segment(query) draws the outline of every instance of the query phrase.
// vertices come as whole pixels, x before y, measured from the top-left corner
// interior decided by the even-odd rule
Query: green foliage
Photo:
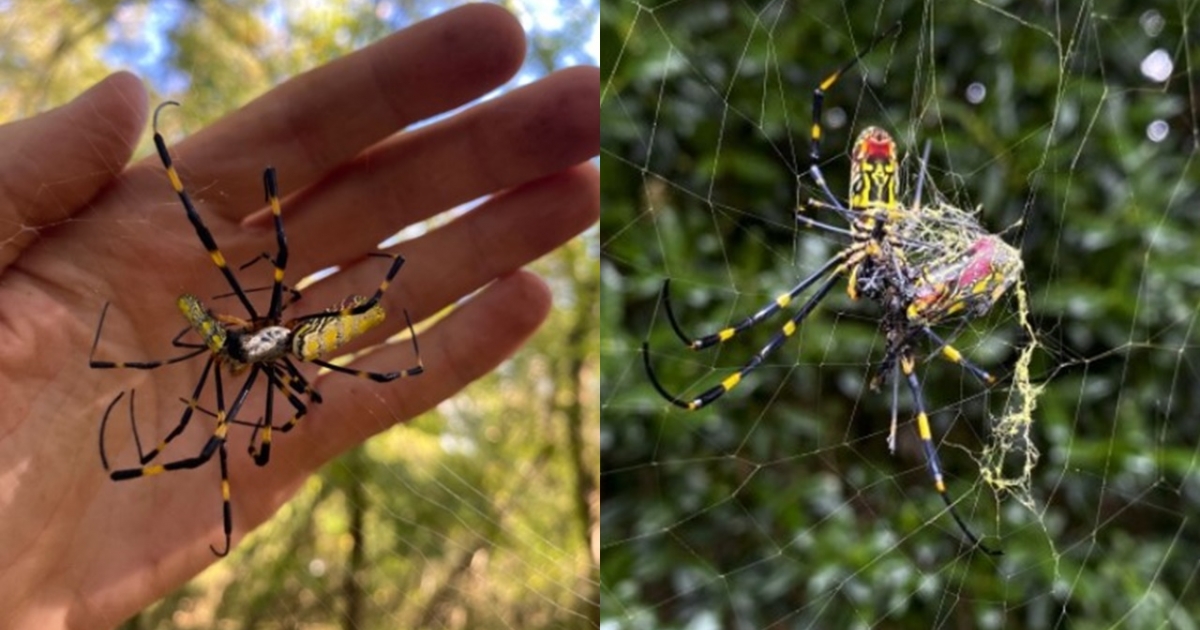
[[[1182,35],[1197,24],[1195,7],[1160,5],[1161,33],[1146,34],[1154,15],[1142,3],[1110,2],[1082,6],[972,3],[612,2],[602,5],[602,349],[603,617],[619,628],[901,627],[1151,627],[1200,615],[1194,576],[1200,551],[1196,445],[1200,431],[1197,359],[1200,289],[1197,247],[1197,46]],[[744,363],[784,320],[721,348],[693,354],[678,343],[661,310],[659,291],[666,278],[686,330],[699,335],[738,322],[821,264],[844,243],[837,236],[797,226],[791,213],[817,191],[806,175],[812,90],[829,72],[898,20],[902,29],[838,82],[827,97],[822,168],[835,192],[847,190],[847,146],[868,123],[887,126],[910,155],[904,165],[912,183],[916,152],[931,141],[931,183],[959,207],[982,207],[981,222],[1021,250],[1037,343],[1032,377],[1046,388],[1033,418],[1033,438],[1043,457],[1032,478],[1033,511],[982,484],[976,458],[990,439],[989,427],[1006,409],[1009,377],[1024,340],[1010,300],[961,332],[954,345],[1005,380],[989,391],[947,362],[928,362],[920,371],[951,492],[961,499],[958,508],[1005,556],[994,560],[964,547],[932,488],[911,426],[901,425],[895,456],[886,447],[892,396],[867,387],[883,346],[873,305],[851,302],[839,289],[747,383],[706,411],[690,414],[671,408],[651,388],[642,368],[641,342],[648,339],[656,371],[671,390],[696,394]],[[1145,78],[1138,66],[1157,47],[1166,50],[1176,67],[1166,85]],[[1163,142],[1149,141],[1146,126],[1161,118],[1170,128]],[[986,99],[974,105],[964,95],[975,81],[987,87]],[[901,392],[901,422],[912,407]]]

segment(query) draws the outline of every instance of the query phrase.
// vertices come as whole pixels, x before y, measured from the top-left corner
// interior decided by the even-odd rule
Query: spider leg
[[[986,385],[994,384],[996,380],[994,376],[969,360],[957,349],[926,326],[920,330],[935,344],[939,347],[939,352],[942,357],[962,367]]]
[[[849,237],[853,237],[853,232],[848,229],[839,227],[815,220],[804,214],[804,208],[811,207],[841,211],[840,209],[834,207],[829,204],[814,198],[810,198],[795,214],[796,221],[804,226]]]
[[[172,187],[185,208],[188,219],[211,258],[243,305],[253,320],[258,318],[257,312],[227,264],[211,233],[202,221],[175,168],[164,139],[158,130],[158,117],[162,109],[170,105],[179,106],[176,101],[165,101],[156,108],[153,117],[153,138],[158,155],[166,171]]]
[[[334,315],[341,317],[362,315],[375,307],[394,278],[405,263],[405,259],[400,254],[391,254],[380,252],[372,252],[367,256],[384,258],[388,258],[393,261],[387,273],[374,294],[369,299],[357,304],[348,304],[339,311],[326,311],[298,317],[291,321],[294,325],[308,320],[325,318]]]
[[[302,292],[286,284],[281,286],[289,295],[280,308],[281,313],[293,304],[302,298]],[[238,267],[238,271],[243,271],[262,261],[265,261],[273,265],[277,265],[275,259],[272,259],[269,253],[263,252],[253,258],[247,262]],[[261,287],[244,288],[244,292],[248,294],[260,291],[273,289],[273,285]],[[234,292],[228,292],[212,296],[213,300],[223,299],[236,296]]]
[[[853,213],[842,204],[840,202],[830,189],[816,160],[819,156],[811,162],[809,169],[810,176],[815,181],[827,200],[829,205],[822,207],[827,207],[837,212],[845,219],[852,223],[855,219]],[[819,143],[819,127],[814,123],[814,147]]]
[[[819,165],[821,158],[820,145],[822,133],[822,128],[820,123],[825,95],[845,72],[852,68],[879,43],[899,30],[900,23],[898,22],[889,29],[869,42],[866,47],[853,58],[839,67],[826,77],[813,92],[812,119],[809,159],[809,173],[824,195],[831,206],[848,221],[854,222],[853,213],[845,208],[829,188]]]
[[[225,441],[221,440],[218,450],[221,480],[223,528],[224,534],[224,548],[219,551],[213,545],[209,545],[210,551],[219,558],[227,555],[231,546],[232,522],[232,513],[230,500],[231,488],[228,480],[227,453]]]
[[[263,367],[270,383],[267,396],[266,415],[255,426],[252,434],[248,451],[258,466],[263,466],[268,463],[270,456],[272,429],[278,430],[285,433],[291,430],[301,418],[307,414],[307,406],[287,387],[293,382],[290,378],[284,381],[277,372],[280,368],[274,364]],[[273,399],[276,388],[284,395],[292,406],[295,412],[293,416],[280,427],[273,427]],[[260,447],[256,448],[256,437],[261,433]],[[307,388],[307,381],[302,384]]]
[[[131,390],[129,411],[133,435],[139,458],[139,463],[144,467],[156,458],[168,444],[181,434],[186,429],[197,406],[196,402],[206,383],[210,370],[214,363],[215,357],[210,356],[204,368],[190,400],[185,400],[188,406],[181,416],[179,421],[169,434],[154,448],[147,452],[143,451],[136,423],[134,412],[134,392]],[[114,407],[124,394],[122,391],[109,405],[104,415],[100,426],[99,445],[101,460],[105,470],[110,470],[104,445],[107,423]]]
[[[283,309],[283,282],[289,255],[288,247],[281,216],[281,206],[278,191],[275,168],[269,167],[263,171],[263,180],[265,197],[271,208],[277,243],[277,255],[273,261],[274,267],[274,281],[272,287],[272,295],[267,318],[277,322]]]
[[[142,464],[146,464],[157,456],[172,441],[185,430],[198,404],[198,399],[204,388],[210,369],[214,363],[214,357],[210,357],[206,364],[198,383],[194,390],[191,398],[187,401],[188,407],[184,412],[177,426],[149,453],[140,457]]]
[[[381,283],[372,297],[365,302],[349,310],[347,314],[358,315],[367,312],[377,304],[393,279],[397,274],[405,262],[404,258],[397,254],[389,254],[381,252],[373,252],[367,255],[374,257],[390,258],[393,262]]]
[[[798,296],[835,269],[853,254],[853,245],[829,259],[823,266],[801,281],[786,293],[780,295],[771,303],[736,325],[694,340],[684,333],[675,315],[671,304],[669,288],[670,280],[665,281],[661,293],[668,321],[679,338],[692,350],[699,350],[723,343],[769,318],[787,306]]]
[[[939,458],[932,437],[932,433],[923,398],[921,386],[914,369],[915,362],[911,355],[906,353],[900,357],[899,363],[912,395],[917,413],[917,428],[921,440],[928,469],[933,479],[936,490],[945,503],[948,511],[964,535],[972,544],[990,555],[1002,555],[1003,551],[986,547],[968,527],[956,510],[954,501],[946,487]]]
[[[182,329],[171,341],[172,346],[182,348],[189,348],[196,349],[207,348],[207,345],[181,341],[192,329],[190,326]]]
[[[224,543],[224,549],[219,551],[210,544],[210,549],[218,558],[227,555],[231,547],[232,525],[231,491],[228,473],[227,462],[226,436],[228,428],[228,418],[235,418],[251,390],[262,366],[256,364],[251,367],[251,371],[232,406],[226,413],[224,406],[223,390],[220,381],[220,369],[216,371],[217,402],[218,412],[217,426],[212,440],[217,440],[220,466]]]
[[[100,428],[99,437],[99,452],[103,467],[106,471],[110,470],[104,446],[104,438],[106,426],[110,415],[113,409],[120,400],[124,396],[125,392],[121,391],[109,404],[103,416]],[[131,390],[130,395],[129,412],[132,418],[134,411],[134,398],[135,390]],[[134,424],[134,435],[140,459],[141,453],[141,449],[140,440],[137,435],[136,428],[136,424]]]
[[[265,414],[256,425],[251,433],[248,451],[257,466],[264,466],[269,462],[271,449],[271,433],[273,418],[273,408],[276,380],[272,371],[268,365],[264,370],[267,375],[269,383],[267,388],[265,408]],[[260,433],[262,437],[261,449],[256,449],[255,443]]]
[[[676,406],[688,410],[698,410],[714,402],[741,382],[743,378],[761,365],[765,358],[781,346],[785,340],[796,332],[797,327],[828,294],[843,271],[839,269],[837,273],[830,276],[804,304],[799,311],[793,316],[785,324],[754,357],[737,372],[724,379],[721,383],[703,392],[695,399],[688,401],[680,399],[666,391],[654,373],[650,361],[648,343],[643,342],[642,351],[645,368],[652,384],[661,396]]]
[[[898,367],[893,363],[892,370],[892,389],[891,412],[891,419],[889,433],[887,440],[888,449],[891,454],[895,454],[896,436],[898,423],[899,389],[900,376]]]
[[[855,237],[855,232],[850,229],[843,228],[820,222],[803,215],[798,210],[796,218],[798,223],[821,230],[846,236]],[[890,233],[888,237],[890,242],[898,249],[921,246],[922,242],[910,239],[898,234]],[[807,201],[807,206],[834,211],[841,211],[837,208],[819,199],[811,198]]]
[[[226,434],[228,425],[226,413],[224,409],[223,391],[221,386],[220,369],[214,372],[217,391],[218,404],[217,425],[213,434],[203,447],[197,456],[178,460],[162,464],[151,465],[143,464],[139,467],[115,470],[110,473],[111,478],[116,481],[156,475],[168,471],[195,468],[208,461],[216,451]],[[192,401],[188,401],[189,408],[185,415],[189,415],[193,408]]]
[[[243,420],[232,417],[227,417],[226,422],[231,425],[244,426],[252,429],[258,426],[261,422],[261,418],[253,422]],[[210,410],[200,405],[196,405],[196,411],[214,419],[219,415],[214,411]],[[190,400],[181,397],[177,400],[185,405],[190,404]]]
[[[174,347],[194,348],[194,351],[170,359],[154,361],[117,362],[109,361],[98,361],[94,358],[110,302],[104,304],[89,355],[89,367],[96,369],[122,368],[139,369],[154,369],[159,367],[184,361],[196,357],[207,350],[206,346],[194,344],[190,344],[180,341],[183,336],[190,329],[186,329],[176,336],[172,343]]]
[[[119,481],[157,475],[165,472],[197,468],[208,462],[215,453],[219,455],[221,474],[221,492],[223,504],[223,519],[225,543],[224,550],[220,551],[210,545],[210,549],[216,556],[225,556],[229,551],[232,532],[232,523],[230,497],[230,485],[228,477],[226,442],[230,418],[234,418],[250,392],[261,366],[254,365],[231,408],[226,410],[220,368],[213,371],[217,402],[217,423],[213,433],[196,456],[181,459],[160,464],[148,465],[144,463],[138,467],[111,471],[110,478],[115,481]],[[186,401],[189,405],[185,415],[190,416],[190,412],[199,407],[191,401]],[[210,364],[214,359],[210,357]]]
[[[312,387],[287,355],[281,359],[287,371],[287,375],[277,373],[277,377],[287,385],[290,389],[298,394],[307,395],[311,401],[319,403],[324,402],[318,391]]]

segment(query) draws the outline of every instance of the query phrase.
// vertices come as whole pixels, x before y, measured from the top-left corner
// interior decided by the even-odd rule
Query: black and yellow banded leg
[[[784,325],[755,356],[737,372],[724,379],[721,383],[703,392],[693,400],[683,400],[667,392],[654,373],[650,360],[648,343],[643,343],[642,350],[644,365],[651,383],[661,396],[674,405],[687,410],[698,410],[710,404],[730,391],[740,383],[744,377],[758,368],[769,355],[783,345],[784,341],[793,335],[803,321],[828,294],[840,276],[836,274],[828,278],[804,304],[800,310],[787,321]]]
[[[677,336],[692,350],[699,350],[723,343],[746,331],[769,318],[790,304],[797,296],[805,291],[822,278],[830,273],[840,271],[838,267],[851,251],[843,250],[826,262],[822,267],[801,281],[787,292],[780,295],[771,303],[736,325],[693,340],[683,331],[673,311],[670,298],[670,279],[664,282],[661,295],[668,320]]]
[[[273,263],[274,268],[271,300],[268,313],[268,319],[278,320],[284,307],[283,298],[284,278],[289,257],[287,241],[282,222],[281,211],[276,174],[274,167],[267,167],[263,173],[263,181],[265,198],[271,208],[277,243],[277,253],[274,259],[267,258]]]
[[[172,341],[172,346],[192,349],[193,351],[180,356],[164,360],[146,361],[124,361],[120,362],[108,361],[98,361],[94,358],[102,331],[108,308],[110,304],[106,302],[103,307],[89,355],[89,367],[96,369],[108,369],[115,368],[148,370],[188,360],[197,356],[208,350],[207,346],[182,342],[182,338],[191,328],[185,328]]]
[[[312,388],[309,382],[300,372],[292,361],[290,357],[284,356],[282,361],[287,373],[276,372],[277,377],[286,384],[289,389],[299,395],[307,395],[311,401],[319,403],[323,402],[322,397],[316,389]]]
[[[298,290],[286,284],[282,284],[282,291],[289,294],[288,298],[282,303],[279,309],[281,313],[297,301],[302,298],[302,293]],[[264,261],[274,266],[278,266],[276,260],[271,257],[269,253],[263,252],[238,267],[239,272],[246,270],[262,261]],[[262,287],[243,288],[244,292],[248,294],[273,289],[273,285]],[[235,296],[234,292],[228,292],[212,296],[212,300],[224,299]],[[270,319],[269,315],[266,319]]]
[[[114,481],[120,481],[158,475],[165,472],[198,468],[211,460],[214,454],[220,454],[222,480],[221,489],[225,516],[224,520],[226,545],[224,551],[219,551],[210,545],[210,549],[218,556],[223,556],[228,552],[232,529],[225,445],[229,426],[228,417],[234,416],[244,401],[250,384],[252,386],[254,372],[235,403],[234,407],[227,413],[224,403],[223,387],[221,381],[221,370],[213,370],[217,401],[216,424],[213,433],[196,456],[168,462],[161,464],[142,465],[138,467],[111,471],[110,478]]]
[[[1002,551],[990,548],[982,544],[979,538],[968,527],[956,510],[954,501],[947,489],[939,457],[933,441],[931,428],[923,398],[921,386],[915,372],[915,361],[911,355],[905,354],[899,360],[901,370],[907,382],[912,395],[916,412],[916,421],[918,433],[921,440],[928,469],[933,479],[935,489],[944,502],[948,511],[964,535],[972,544],[990,555],[1002,555]]]
[[[159,465],[152,465],[112,471],[110,476],[113,481],[119,481],[157,475],[165,472],[197,468],[209,461],[216,452],[220,454],[222,482],[222,495],[225,508],[225,527],[226,549],[220,552],[210,546],[214,554],[222,556],[228,552],[228,545],[231,533],[231,521],[229,507],[229,487],[227,470],[225,464],[226,453],[225,442],[228,426],[223,412],[218,412],[218,421],[213,435],[206,443],[199,454],[195,457],[178,460]]]
[[[333,314],[343,318],[362,315],[375,308],[392,281],[405,263],[405,259],[400,254],[390,254],[382,252],[372,252],[367,255],[371,257],[392,259],[392,263],[376,291],[368,300],[348,300],[341,309]],[[304,316],[296,318],[292,323],[298,323],[314,319],[321,319],[329,317],[332,313],[327,311]]]
[[[269,383],[267,389],[265,408],[265,414],[256,425],[250,436],[248,451],[256,465],[264,466],[269,462],[271,450],[272,427],[274,407],[274,397],[276,380],[269,365],[265,370]]]
[[[175,168],[164,139],[158,129],[158,117],[162,109],[170,105],[179,106],[176,101],[165,101],[156,108],[153,117],[153,138],[157,152],[166,171],[172,187],[185,208],[188,219],[211,258],[243,305],[253,320],[258,318],[257,312],[226,262],[211,233],[202,221]]]
[[[223,557],[227,555],[231,547],[232,525],[231,490],[229,479],[227,463],[227,450],[223,440],[218,448],[221,479],[222,513],[224,540],[224,549],[219,551],[213,545],[209,545],[211,552],[218,557]]]
[[[190,400],[183,399],[188,406],[183,413],[178,423],[166,437],[159,442],[157,446],[147,452],[143,450],[136,422],[135,409],[135,391],[130,391],[129,406],[129,414],[131,426],[140,465],[144,466],[152,461],[160,455],[169,443],[181,434],[185,430],[196,407],[196,402],[204,386],[213,363],[214,359],[210,357],[203,368],[202,375]],[[102,419],[99,434],[99,447],[102,464],[106,471],[111,470],[107,458],[105,444],[106,426],[113,409],[125,393],[121,392],[108,406]]]
[[[880,42],[899,30],[899,22],[869,42],[865,48],[825,78],[813,92],[812,115],[812,123],[810,135],[809,174],[820,189],[831,207],[849,221],[853,222],[855,218],[840,202],[830,189],[820,169],[822,128],[820,123],[823,112],[823,104],[826,92],[832,88],[842,75],[853,67]]]
[[[146,476],[154,476],[168,471],[197,468],[209,460],[225,440],[228,429],[227,415],[224,409],[223,389],[221,385],[220,369],[213,371],[216,386],[217,404],[217,423],[212,435],[202,448],[198,455],[162,464],[148,465],[144,464],[138,467],[111,471],[110,476],[114,481],[130,479]]]
[[[269,462],[271,437],[272,431],[289,432],[307,414],[308,408],[298,396],[307,394],[310,400],[318,403],[322,402],[321,396],[308,382],[287,357],[283,358],[284,369],[275,364],[264,367],[271,382],[272,392],[268,393],[267,407],[265,421],[255,424],[255,433],[251,438],[249,451],[255,462],[261,466]],[[276,387],[282,392],[294,409],[292,417],[281,426],[274,426],[272,421],[273,391]],[[256,435],[261,430],[263,434],[260,449],[256,451]]]
[[[140,443],[138,447],[140,460],[142,464],[148,463],[159,455],[167,446],[171,442],[185,431],[198,405],[198,401],[206,383],[210,371],[216,359],[211,355],[206,362],[199,380],[190,398],[186,402],[187,406],[178,423],[156,447],[146,454],[141,454]],[[137,440],[136,424],[134,429],[135,443]],[[132,421],[132,409],[131,411],[131,423]]]
[[[272,379],[272,384],[286,397],[293,408],[297,416],[282,425],[273,427],[277,431],[288,432],[300,418],[307,413],[307,406],[298,396],[307,392],[311,394],[309,399],[315,402],[321,402],[320,396],[316,394],[315,390],[311,389],[306,379],[297,372],[292,376],[276,364],[267,368],[268,374]],[[294,366],[287,365],[287,369],[294,370]]]
[[[389,286],[391,282],[405,263],[405,259],[400,254],[390,254],[382,252],[371,252],[368,256],[380,258],[388,258],[392,260],[392,263],[376,291],[369,300],[348,310],[346,314],[354,315],[358,315],[366,312],[375,306]]]
[[[404,264],[405,260],[402,255],[379,252],[372,252],[367,256],[392,259],[392,263],[375,293],[368,299],[347,300],[340,310],[319,312],[295,318],[291,323],[296,324],[311,320],[326,319],[332,315],[344,319],[365,314],[376,307],[392,281]]]
[[[232,514],[230,500],[230,485],[228,477],[226,440],[222,440],[217,447],[216,451],[219,457],[221,476],[221,490],[223,505],[223,520],[225,544],[224,550],[220,551],[210,544],[210,551],[219,557],[227,555],[231,545],[232,525]],[[225,416],[196,405],[196,410],[220,421]],[[225,423],[254,427],[258,423],[250,423],[230,418],[225,418]],[[185,405],[190,402],[185,399],[180,399]]]
[[[991,385],[996,382],[995,377],[966,358],[960,351],[927,327],[923,327],[922,331],[932,342],[938,346],[940,356],[951,362],[960,366],[969,372],[984,384]]]
[[[284,433],[289,432],[307,413],[307,406],[293,392],[277,371],[275,366],[264,366],[264,370],[270,383],[267,394],[265,415],[255,426],[251,436],[248,451],[257,466],[265,466],[270,460],[272,433],[274,429]],[[273,426],[273,415],[274,395],[276,388],[284,395],[292,406],[294,411],[293,416],[282,425],[277,427]]]
[[[220,369],[216,371],[215,384],[217,388],[216,394],[218,411],[217,418],[217,424],[220,440],[218,449],[221,479],[221,485],[223,528],[225,543],[224,549],[219,551],[210,544],[210,551],[219,557],[227,555],[231,547],[232,525],[231,490],[229,479],[227,463],[226,435],[228,424],[228,418],[235,418],[251,391],[261,368],[259,364],[255,364],[250,371],[232,406],[226,411],[224,404],[223,389],[220,380]],[[270,422],[269,416],[266,421]]]

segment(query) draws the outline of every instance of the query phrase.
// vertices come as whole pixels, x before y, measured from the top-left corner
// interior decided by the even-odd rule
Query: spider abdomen
[[[361,296],[353,296],[344,302],[340,308],[303,321],[294,329],[291,344],[291,350],[294,355],[305,361],[312,361],[339,348],[365,333],[384,321],[386,312],[378,302],[359,314],[353,311],[361,305],[367,303],[367,299]]]

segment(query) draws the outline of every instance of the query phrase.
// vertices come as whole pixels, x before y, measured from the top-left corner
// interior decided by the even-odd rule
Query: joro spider
[[[648,341],[642,344],[643,361],[650,381],[662,398],[690,412],[706,407],[736,387],[797,331],[798,327],[826,297],[841,277],[847,275],[847,293],[853,300],[863,296],[879,304],[886,349],[871,387],[888,377],[892,380],[892,424],[888,444],[894,450],[900,380],[908,386],[916,413],[916,425],[928,471],[951,517],[971,544],[992,555],[1003,553],[984,545],[959,515],[945,482],[916,370],[918,341],[925,339],[938,349],[940,356],[962,367],[987,385],[996,382],[993,376],[964,357],[962,353],[933,331],[932,326],[979,317],[987,313],[1015,282],[1023,266],[1018,252],[997,236],[984,231],[969,214],[942,202],[923,206],[921,196],[929,145],[921,161],[913,202],[904,206],[899,200],[897,144],[886,130],[867,126],[856,139],[851,150],[850,197],[845,205],[830,191],[820,167],[821,116],[826,92],[880,42],[896,31],[895,27],[872,41],[863,51],[828,75],[814,90],[808,173],[819,189],[824,200],[809,200],[808,206],[830,210],[849,222],[849,230],[817,221],[798,211],[797,220],[803,225],[850,237],[851,243],[785,293],[737,324],[695,339],[684,333],[670,304],[669,279],[663,283],[662,299],[670,326],[690,350],[700,350],[727,342],[788,307],[796,298],[815,286],[815,290],[774,336],[742,368],[691,399],[682,399],[668,392],[652,370]]]
[[[157,124],[160,110],[177,102],[167,101],[156,107],[153,119],[154,141],[158,156],[196,234],[249,317],[211,313],[195,295],[180,295],[176,303],[188,325],[171,341],[174,347],[189,349],[186,353],[169,359],[149,361],[99,361],[94,359],[109,304],[102,309],[89,359],[91,369],[124,368],[150,370],[209,354],[202,373],[177,424],[156,447],[143,452],[133,411],[134,394],[130,394],[129,412],[140,465],[111,471],[103,442],[108,419],[124,391],[107,406],[100,428],[99,446],[102,463],[112,480],[120,481],[202,466],[216,454],[219,458],[225,546],[220,552],[210,544],[213,553],[223,557],[230,550],[232,523],[226,444],[229,424],[253,426],[248,450],[257,466],[264,466],[270,460],[272,431],[289,432],[309,411],[301,396],[307,396],[312,403],[322,399],[292,360],[309,362],[326,369],[382,383],[423,373],[417,338],[408,312],[404,312],[417,364],[399,371],[379,373],[347,368],[321,359],[383,322],[386,314],[379,301],[405,261],[400,255],[376,253],[370,255],[392,259],[391,265],[372,297],[352,296],[330,309],[285,320],[282,312],[300,295],[291,288],[292,299],[284,300],[288,247],[282,221],[275,170],[269,166],[263,173],[264,193],[272,211],[277,247],[274,259],[266,253],[251,261],[266,260],[275,267],[267,314],[259,313],[240,284],[194,206],[179,177]],[[153,464],[171,442],[184,432],[197,409],[217,420],[211,436],[195,456]],[[252,423],[236,418],[260,375],[268,381],[264,415]],[[226,407],[221,368],[233,376],[247,374],[231,406]],[[277,390],[295,411],[290,419],[277,427],[274,423],[274,398]],[[215,386],[216,411],[206,410],[198,404],[211,372]],[[192,331],[203,341],[198,343],[183,340]]]

